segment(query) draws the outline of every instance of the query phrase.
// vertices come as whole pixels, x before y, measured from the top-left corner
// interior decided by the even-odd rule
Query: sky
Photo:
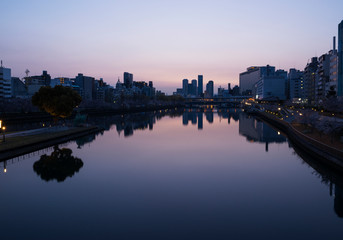
[[[114,86],[119,77],[122,82],[123,72],[133,73],[135,81],[153,81],[156,88],[170,94],[182,85],[182,79],[196,79],[199,74],[204,75],[204,85],[210,80],[215,81],[215,88],[221,86],[227,88],[227,84],[238,85],[240,72],[244,72],[248,66],[261,66],[269,64],[279,69],[295,68],[303,70],[310,57],[322,55],[332,49],[332,38],[337,35],[338,25],[343,19],[343,0],[337,0],[234,0],[181,0],[126,0],[122,1],[110,0],[56,0],[52,1],[40,0],[2,0],[0,6],[1,33],[0,38],[0,57],[4,66],[12,69],[12,76],[24,77],[26,68],[30,70],[30,75],[40,75],[44,69],[54,77],[74,77],[79,73],[101,79]]]

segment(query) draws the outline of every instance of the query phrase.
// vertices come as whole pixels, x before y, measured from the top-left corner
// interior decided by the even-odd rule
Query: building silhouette
[[[9,98],[11,98],[12,93],[11,80],[11,70],[10,68],[6,68],[2,66],[2,62],[1,60],[0,73],[0,99]]]
[[[244,114],[240,114],[239,117],[239,134],[246,137],[247,140],[251,142],[256,142],[265,143],[265,149],[268,153],[269,143],[282,143],[286,141],[286,138],[282,135],[277,132],[269,126],[263,122],[261,121],[256,120],[256,118],[248,116],[249,115]]]
[[[124,82],[124,86],[125,84],[126,88],[132,88],[133,84],[133,74],[126,72],[124,72],[123,76]]]
[[[204,97],[209,98],[213,98],[214,94],[214,83],[211,79],[206,85],[206,96]]]
[[[303,98],[304,96],[304,86],[303,75],[303,71],[301,71],[293,68],[289,70],[288,79],[288,86],[289,93],[288,98],[292,100],[295,99]]]
[[[188,79],[183,79],[182,83],[182,87],[184,96],[187,96],[188,94],[188,87],[189,83],[188,85]]]
[[[96,93],[95,95],[96,88],[95,90],[95,78],[87,76],[85,76],[81,73],[79,73],[75,78],[75,84],[79,86],[80,92],[79,92],[83,100],[90,101],[92,101],[95,97]]]
[[[338,78],[337,91],[337,95],[339,96],[343,96],[343,19],[340,24],[338,26]]]
[[[198,75],[198,96],[202,97],[203,95],[203,75]]]

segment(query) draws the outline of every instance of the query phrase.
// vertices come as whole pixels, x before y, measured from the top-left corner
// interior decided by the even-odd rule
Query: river
[[[317,163],[297,149],[278,131],[238,109],[217,109],[207,108],[204,112],[197,110],[173,110],[108,117],[99,117],[88,120],[105,128],[103,132],[12,159],[0,163],[0,226],[2,239],[281,239],[341,239],[343,230],[343,176]]]

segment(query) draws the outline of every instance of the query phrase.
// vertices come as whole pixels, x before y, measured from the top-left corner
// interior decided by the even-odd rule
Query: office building
[[[96,92],[95,83],[95,79],[92,77],[85,76],[81,73],[79,73],[78,76],[75,77],[75,84],[79,86],[80,88],[80,92],[79,92],[83,100],[88,101],[90,101],[96,98]]]
[[[313,57],[310,62],[306,65],[304,72],[304,90],[305,95],[304,98],[306,99],[305,101],[310,104],[314,104],[315,98],[315,88],[316,78],[316,74],[318,67],[318,59],[317,57]]]
[[[343,97],[343,19],[340,24],[338,26],[338,73],[337,92],[337,96]]]
[[[188,79],[183,79],[182,84],[183,88],[182,86],[184,96],[186,97],[188,94],[188,87],[189,83],[188,85]]]
[[[247,68],[247,72],[240,73],[239,86],[241,95],[249,95],[247,96],[254,95],[253,90],[257,82],[260,80],[262,76],[272,76],[275,72],[275,67],[267,65],[268,66],[254,66]]]
[[[204,97],[209,98],[213,98],[214,94],[214,83],[211,79],[206,85],[206,96]]]
[[[330,55],[328,54],[324,54],[319,57],[318,62],[318,66],[316,75],[315,92],[315,100],[317,104],[320,103],[325,100],[326,96],[326,86],[330,79]]]
[[[11,81],[11,70],[10,68],[6,68],[2,66],[2,62],[1,60],[0,73],[0,99],[9,98],[11,98],[12,94]]]
[[[257,88],[256,93],[256,99],[273,100],[286,100],[286,78],[283,74],[279,76],[276,75],[272,76],[262,76],[262,77],[256,84]]]
[[[298,101],[304,97],[304,86],[303,75],[303,71],[301,71],[293,68],[289,70],[288,79],[289,99],[293,101]]]
[[[191,89],[190,94],[193,96],[197,96],[197,80],[195,79],[193,79],[191,83]]]
[[[329,81],[330,82],[326,83],[325,90],[326,93],[324,94],[327,96],[329,90],[331,89],[335,91],[337,95],[338,72],[338,56],[336,46],[336,39],[337,38],[333,37],[333,49],[329,51],[330,59]]]
[[[125,87],[128,88],[132,88],[133,84],[133,74],[126,72],[125,71],[123,75],[124,83]]]
[[[198,75],[198,96],[202,97],[203,93],[203,75]]]
[[[17,77],[12,77],[11,79],[12,97],[19,98],[23,98],[27,97],[28,93],[27,94],[27,89],[23,81],[22,81]]]

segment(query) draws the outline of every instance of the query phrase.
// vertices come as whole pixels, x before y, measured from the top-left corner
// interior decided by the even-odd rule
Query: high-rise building
[[[124,86],[125,84],[126,88],[132,88],[133,84],[133,74],[126,72],[124,72],[123,76],[124,82]]]
[[[203,75],[198,75],[198,95],[201,97],[203,93]]]
[[[293,68],[289,70],[288,78],[289,88],[289,98],[292,100],[297,99],[298,102],[299,98],[302,99],[304,96],[304,85],[303,72],[299,70]]]
[[[325,96],[327,95],[330,90],[334,90],[336,93],[337,95],[337,91],[338,73],[338,58],[336,46],[336,39],[337,38],[333,37],[333,49],[329,51],[330,60],[329,81],[330,82],[326,83],[325,90]]]
[[[260,80],[262,76],[273,76],[275,73],[275,68],[276,67],[267,65],[268,66],[254,66],[247,68],[247,72],[240,73],[239,85],[240,89],[240,94],[243,95],[253,95],[253,92],[255,84]]]
[[[23,81],[22,81],[17,77],[12,77],[11,79],[12,97],[16,97],[21,98],[26,97],[28,95],[26,87]]]
[[[10,68],[6,68],[2,66],[2,62],[1,60],[0,73],[0,99],[7,98],[11,98],[12,93],[11,82],[11,70]]]
[[[184,95],[185,96],[189,95],[188,94],[188,79],[183,79],[182,84],[183,87],[182,87]]]
[[[257,88],[256,91],[256,99],[266,99],[264,100],[271,99],[286,100],[287,96],[286,95],[286,88],[287,72],[283,70],[278,70],[275,74],[263,75],[262,76],[260,80],[256,83]]]
[[[337,92],[337,96],[343,96],[343,19],[340,24],[338,26],[338,77]]]
[[[330,55],[328,54],[323,54],[323,55],[319,57],[318,66],[318,68],[316,74],[315,93],[315,97],[316,103],[319,103],[325,99],[326,95],[326,90],[325,88],[330,79]]]
[[[205,97],[212,98],[213,98],[214,94],[214,83],[211,79],[206,85],[206,92],[207,96]]]
[[[50,73],[49,75],[45,69],[42,73],[42,75],[39,75],[28,77],[25,78],[25,83],[27,86],[32,85],[49,86],[50,86],[51,80],[51,78]]]
[[[315,88],[316,78],[316,74],[318,67],[318,59],[317,57],[313,57],[311,60],[311,62],[306,65],[304,72],[304,88],[305,98],[306,98],[308,103],[310,104],[314,103],[315,97]]]
[[[191,83],[191,87],[192,86],[190,94],[194,96],[198,95],[197,94],[197,80],[195,79],[193,79]]]
[[[96,92],[95,83],[95,79],[92,77],[85,76],[81,73],[79,73],[78,76],[75,77],[75,84],[79,86],[80,88],[80,94],[83,100],[91,101],[92,100],[96,98]]]

